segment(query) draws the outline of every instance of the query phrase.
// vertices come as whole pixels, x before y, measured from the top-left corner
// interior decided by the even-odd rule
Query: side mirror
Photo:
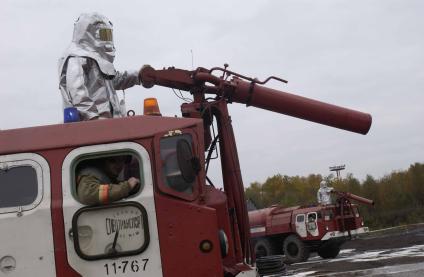
[[[178,165],[184,180],[189,183],[193,182],[200,171],[201,167],[200,160],[196,157],[193,156],[193,154],[190,143],[184,139],[180,139],[177,143],[177,155]]]

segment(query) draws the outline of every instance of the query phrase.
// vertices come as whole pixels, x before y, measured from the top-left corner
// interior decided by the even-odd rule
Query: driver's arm
[[[84,175],[78,177],[77,184],[77,191],[78,197],[80,202],[86,205],[91,205],[106,204],[127,197],[132,189],[128,181],[121,182],[117,184],[102,184],[100,180],[94,176],[90,175]]]

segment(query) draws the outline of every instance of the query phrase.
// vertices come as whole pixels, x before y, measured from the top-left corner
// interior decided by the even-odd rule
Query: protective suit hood
[[[102,73],[111,77],[116,76],[116,71],[114,67],[113,62],[115,55],[115,49],[112,38],[112,23],[104,16],[97,13],[82,13],[74,24],[74,30],[72,42],[59,61],[59,73],[60,75],[68,58],[72,56],[93,58],[96,61]]]
[[[320,188],[326,188],[327,187],[327,183],[325,181],[321,181],[320,184]]]

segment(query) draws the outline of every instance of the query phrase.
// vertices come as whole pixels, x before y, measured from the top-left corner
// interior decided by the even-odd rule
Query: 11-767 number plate
[[[145,271],[148,263],[149,259],[142,259],[141,261],[135,260],[129,261],[131,260],[125,260],[118,262],[108,263],[104,264],[104,267],[107,275],[125,274],[126,273],[133,272],[135,273],[141,271]]]

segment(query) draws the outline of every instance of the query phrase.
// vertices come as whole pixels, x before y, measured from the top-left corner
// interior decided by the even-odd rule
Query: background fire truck
[[[141,75],[141,82],[146,89],[157,85],[190,92],[194,99],[181,105],[182,118],[162,117],[153,99],[145,101],[145,115],[113,119],[82,122],[0,131],[0,270],[9,277],[38,276],[52,277],[105,276],[163,276],[168,277],[205,276],[231,277],[236,276],[253,277],[257,275],[251,250],[248,216],[245,204],[244,190],[233,131],[227,105],[232,102],[244,104],[363,134],[367,133],[371,126],[371,115],[279,91],[262,86],[273,76],[262,82],[228,70],[224,68],[199,68],[193,71],[171,68],[160,70],[145,66]],[[127,198],[107,205],[85,206],[78,199],[76,184],[77,173],[82,164],[123,155],[132,157],[128,169],[141,180],[141,188]],[[207,176],[210,159],[219,146],[224,191],[216,187]]]
[[[369,205],[374,205],[373,201],[350,193],[332,191],[337,197],[335,204],[329,205],[316,205],[304,206],[284,207],[276,205],[264,209],[249,211],[249,220],[251,228],[251,236],[255,251],[257,257],[273,255],[284,254],[288,263],[294,263],[306,261],[308,259],[311,252],[316,252],[323,258],[335,258],[339,253],[341,245],[347,240],[357,236],[368,231],[368,228],[364,226],[364,222],[359,213],[358,206],[350,202],[352,200]]]

